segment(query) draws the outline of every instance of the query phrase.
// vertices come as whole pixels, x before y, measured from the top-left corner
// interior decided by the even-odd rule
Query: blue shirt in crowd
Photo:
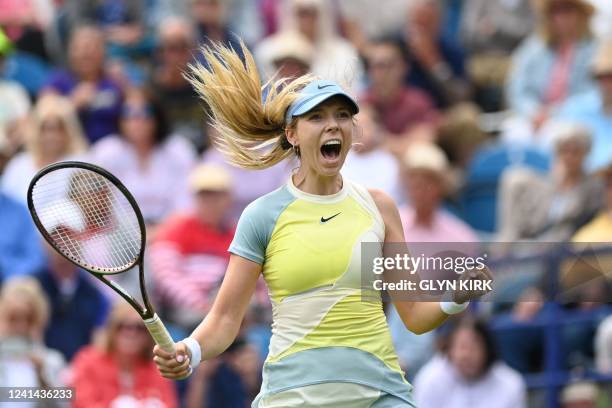
[[[558,113],[557,118],[566,121],[579,123],[587,127],[591,130],[592,142],[592,146],[586,161],[586,167],[588,171],[595,171],[603,167],[612,162],[612,114],[605,112],[602,97],[598,89],[594,91],[572,98],[565,103]]]
[[[41,243],[41,238],[32,221],[28,211],[24,206],[10,198],[0,191],[0,282],[14,276],[29,274],[33,274],[42,267],[45,261]]]
[[[79,111],[79,115],[83,128],[90,143],[93,143],[105,136],[112,134],[117,134],[119,129],[119,121],[123,97],[122,92],[118,85],[107,78],[102,78],[97,83],[97,91],[93,100],[88,107]],[[61,71],[55,73],[51,78],[47,86],[68,97],[79,84],[79,79],[74,75],[67,71]]]
[[[61,352],[68,362],[81,347],[90,344],[93,331],[104,324],[110,308],[109,301],[97,287],[93,284],[92,279],[87,273],[81,270],[76,270],[76,277],[75,286],[72,293],[66,293],[62,291],[57,281],[48,269],[44,268],[36,275],[49,299],[51,308],[50,320],[45,333],[45,345]]]

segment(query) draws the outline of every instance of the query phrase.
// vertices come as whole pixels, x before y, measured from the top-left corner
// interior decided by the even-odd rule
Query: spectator
[[[248,0],[191,0],[186,2],[191,7],[190,14],[195,20],[198,26],[200,43],[221,42],[225,44],[237,44],[240,38],[248,45],[254,45],[262,37],[264,29],[261,14],[262,7],[259,1],[255,2]],[[239,34],[239,38],[234,33]]]
[[[591,248],[606,247],[612,246],[612,158],[609,164],[598,171],[597,175],[601,177],[605,186],[604,197],[604,206],[594,219],[578,230],[572,238],[576,248],[583,249],[578,259],[570,261],[568,267],[561,272],[560,283],[563,289],[574,289],[573,291],[585,305],[583,306],[599,305],[606,302],[609,297],[610,281],[606,274],[612,266],[612,257],[606,254],[591,254]]]
[[[534,18],[530,0],[469,0],[464,2],[464,7],[461,25],[461,32],[465,49],[469,56],[467,63],[467,68],[470,78],[476,89],[475,97],[477,102],[487,111],[498,111],[503,109],[503,88],[510,65],[511,55],[515,48],[531,31],[534,23]]]
[[[42,267],[44,259],[39,236],[24,205],[7,196],[0,190],[0,224],[2,227],[2,234],[0,234],[0,285],[4,279],[14,276],[25,275],[32,274]]]
[[[526,386],[520,375],[498,359],[492,338],[484,324],[466,319],[460,322],[450,335],[448,349],[445,355],[437,355],[421,369],[415,380],[415,401],[420,408],[462,408],[466,407],[477,408],[487,408],[493,405],[497,408],[526,408]]]
[[[191,15],[194,18],[198,35],[198,43],[202,45],[210,45],[216,43],[220,43],[230,46],[236,50],[240,50],[239,38],[234,35],[230,30],[228,24],[228,6],[227,2],[220,0],[193,0],[191,3]]]
[[[415,0],[386,0],[382,8],[380,3],[369,0],[337,0],[338,7],[344,33],[361,54],[365,54],[370,39],[382,36],[392,36],[399,35],[405,22],[405,17],[408,7]]]
[[[61,94],[69,97],[79,113],[80,119],[87,138],[93,143],[108,135],[117,133],[122,100],[123,96],[119,86],[108,78],[105,72],[105,46],[103,32],[92,26],[81,26],[73,31],[68,46],[68,56],[69,70],[56,72],[52,77],[43,92],[52,92]]]
[[[158,372],[152,359],[153,342],[141,318],[131,306],[125,302],[117,302],[112,311],[104,333],[100,337],[98,343],[81,349],[72,362],[71,385],[77,390],[72,407],[77,408],[86,408],[118,406],[122,407],[153,406],[163,408],[179,407],[176,392],[172,382],[163,378]]]
[[[556,154],[555,163],[550,174],[542,175],[533,170],[522,167],[511,168],[502,175],[499,196],[499,240],[504,242],[522,239],[537,239],[543,241],[563,242],[569,239],[579,227],[586,223],[600,207],[601,187],[599,181],[587,175],[584,170],[584,161],[591,147],[591,137],[589,131],[582,126],[571,124],[565,124],[558,129],[554,144]]]
[[[108,50],[111,57],[136,57],[146,55],[151,49],[151,39],[146,36],[145,25],[145,0],[68,0],[66,5],[73,27],[82,24],[94,24],[102,30],[108,46]]]
[[[443,35],[442,26],[442,6],[439,0],[414,0],[408,9],[407,20],[403,35],[409,51],[411,69],[408,73],[408,83],[427,92],[434,100],[438,107],[447,107],[457,102],[466,100],[470,94],[469,84],[465,77],[464,56],[459,44]]]
[[[282,78],[293,79],[308,73],[310,71],[314,56],[314,50],[312,45],[307,38],[300,33],[295,31],[284,31],[273,36],[268,39],[269,57],[274,69],[274,78],[278,79]]]
[[[453,171],[459,173],[456,177],[460,178],[469,166],[475,154],[489,138],[481,126],[480,120],[481,116],[481,110],[475,105],[471,103],[461,103],[447,110],[440,119],[439,126],[436,133],[437,144],[443,149],[447,156],[453,167]]]
[[[449,177],[449,163],[443,152],[434,144],[416,143],[409,147],[404,157],[402,165],[402,180],[409,203],[399,209],[406,241],[412,243],[409,248],[415,253],[431,256],[440,251],[448,249],[444,243],[462,242],[461,248],[451,248],[457,250],[472,250],[478,238],[468,225],[441,208],[442,202],[451,185]],[[417,335],[407,331],[395,307],[389,310],[389,325],[394,344],[398,352],[402,365],[413,377],[434,353],[434,332]],[[435,242],[441,244],[426,244]]]
[[[45,48],[44,39],[45,31],[49,25],[53,17],[53,7],[52,0],[22,0],[18,1],[8,0],[0,0],[0,24],[11,39],[16,44],[17,48],[23,51],[36,56],[44,60],[48,59],[48,54]]]
[[[454,216],[442,209],[442,203],[447,193],[452,190],[453,182],[449,176],[449,165],[448,160],[440,148],[432,144],[424,143],[417,143],[409,148],[403,159],[403,172],[402,179],[409,204],[399,209],[406,238],[411,242],[460,242],[473,243],[478,242],[477,236],[469,226]]]
[[[61,373],[66,365],[60,353],[45,346],[43,342],[43,335],[44,329],[48,322],[49,306],[43,291],[37,281],[31,277],[20,277],[9,280],[5,283],[0,293],[0,387],[32,387],[49,388],[63,386]],[[37,407],[38,403],[23,402],[23,407]]]
[[[552,121],[559,120],[572,121],[581,123],[590,128],[593,135],[593,145],[587,158],[586,166],[589,171],[593,171],[605,165],[612,157],[612,39],[602,43],[595,57],[592,67],[592,72],[596,80],[597,88],[588,93],[570,98],[561,108],[558,114]]]
[[[174,135],[169,135],[167,121],[159,104],[145,93],[139,90],[134,90],[127,95],[121,112],[120,125],[121,134],[108,137],[93,145],[90,152],[91,159],[119,178],[131,192],[138,202],[147,226],[152,228],[170,214],[187,206],[189,202],[186,179],[195,161],[195,151],[184,139]]]
[[[314,58],[311,65],[311,70],[313,74],[337,81],[356,91],[358,90],[361,84],[363,73],[363,68],[356,50],[349,42],[340,37],[337,33],[334,19],[328,3],[322,0],[287,0],[284,5],[281,23],[281,32],[290,31],[297,31],[307,38],[314,49]],[[274,71],[270,54],[273,43],[266,38],[255,49],[255,56],[264,76],[270,76]]]
[[[380,189],[394,197],[399,198],[399,167],[396,159],[391,153],[384,149],[384,132],[378,116],[374,109],[363,104],[357,117],[357,122],[360,130],[355,145],[346,158],[342,171],[342,175],[369,188]]]
[[[264,35],[264,25],[261,1],[243,0],[230,0],[228,5],[227,20],[231,32],[240,33],[240,37],[244,40],[245,43],[252,46],[259,42]]]
[[[205,132],[205,112],[196,92],[183,75],[188,69],[188,64],[193,61],[193,55],[197,47],[197,34],[194,27],[189,20],[179,17],[170,17],[162,20],[158,29],[158,62],[154,68],[149,85],[152,94],[157,97],[167,119],[171,132],[185,137],[200,151],[208,147],[207,138],[203,136]]]
[[[572,241],[577,242],[600,242],[609,244],[612,240],[612,156],[611,161],[604,167],[597,172],[603,178],[605,187],[605,204],[600,213],[590,222],[584,226],[573,236]]]
[[[25,151],[18,154],[7,164],[2,180],[2,190],[8,195],[25,204],[28,186],[34,175],[42,168],[55,162],[72,158],[84,153],[87,143],[82,133],[76,113],[70,101],[58,95],[43,95],[36,104],[26,127]]]
[[[24,118],[30,110],[30,101],[27,92],[18,82],[3,78],[0,76],[0,126]],[[4,72],[5,59],[13,51],[13,45],[4,32],[0,28],[0,73]]]
[[[234,224],[227,218],[230,209],[232,181],[229,173],[221,165],[203,164],[196,168],[190,176],[190,190],[195,198],[195,212],[174,216],[161,225],[150,251],[151,266],[157,289],[161,295],[167,317],[187,332],[191,332],[207,312],[223,278],[229,257],[227,250],[234,236]]]
[[[612,316],[609,316],[601,322],[597,329],[595,340],[595,355],[596,367],[599,372],[604,374],[608,374],[612,373]]]
[[[401,157],[408,144],[415,139],[433,140],[434,126],[438,116],[437,112],[430,98],[421,90],[404,85],[404,80],[406,73],[409,68],[406,63],[406,56],[405,49],[400,41],[387,38],[373,41],[368,49],[367,58],[367,64],[370,83],[362,100],[373,107],[379,116],[387,132],[385,136],[386,142],[390,151],[397,156]]]
[[[595,43],[589,28],[589,22],[593,12],[593,6],[586,0],[538,0],[536,9],[539,20],[539,25],[536,31],[522,43],[513,56],[511,72],[508,79],[506,92],[510,108],[519,115],[530,120],[534,128],[538,129],[545,120],[569,97],[591,90],[593,85],[591,78],[589,65],[595,51]]]
[[[50,323],[45,332],[45,343],[51,347],[61,352],[67,361],[70,361],[79,349],[89,344],[96,330],[100,328],[104,323],[110,307],[109,302],[92,281],[92,277],[59,254],[46,243],[47,264],[39,270],[36,276],[50,301]]]
[[[562,390],[561,395],[561,408],[596,408],[600,406],[604,406],[604,400],[600,398],[600,390],[596,383],[589,381],[580,381],[566,385]]]

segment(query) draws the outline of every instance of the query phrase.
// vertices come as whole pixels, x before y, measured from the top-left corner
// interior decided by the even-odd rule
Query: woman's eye
[[[338,113],[338,117],[343,119],[347,119],[351,117],[350,113],[347,111],[343,111]]]
[[[311,120],[321,120],[322,116],[323,115],[317,114],[314,114],[310,115],[308,119]]]

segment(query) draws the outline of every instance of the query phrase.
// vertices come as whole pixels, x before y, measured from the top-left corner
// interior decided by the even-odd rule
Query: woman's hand
[[[154,356],[153,360],[162,376],[169,379],[176,380],[184,379],[192,373],[192,369],[190,366],[190,356],[187,348],[183,342],[177,342],[175,353],[169,353],[157,345],[154,346],[153,352]]]
[[[483,268],[473,268],[462,273],[458,281],[466,281],[462,286],[470,289],[460,289],[453,292],[453,301],[456,303],[464,303],[464,302],[477,299],[491,291],[494,279],[492,274],[488,267],[484,266]]]

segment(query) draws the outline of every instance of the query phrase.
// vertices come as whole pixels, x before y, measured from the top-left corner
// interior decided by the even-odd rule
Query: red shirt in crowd
[[[160,407],[171,408],[178,407],[178,400],[176,390],[173,382],[161,376],[152,359],[142,361],[135,366],[130,376],[125,376],[120,370],[116,358],[112,355],[94,346],[87,346],[77,353],[73,361],[71,375],[72,385],[75,389],[75,397],[72,408],[106,408],[112,406],[113,402],[118,402],[122,399],[136,399],[144,407]]]
[[[160,227],[150,251],[151,265],[156,281],[156,288],[163,297],[165,301],[172,305],[200,310],[208,308],[213,299],[213,293],[218,287],[223,278],[229,258],[228,248],[234,236],[234,228],[223,230],[218,230],[204,224],[197,219],[195,215],[188,214],[173,217]]]
[[[424,92],[416,88],[404,87],[394,99],[389,101],[381,101],[375,96],[373,92],[369,91],[363,96],[362,101],[374,108],[380,117],[381,122],[388,132],[394,135],[399,135],[417,125],[423,124],[434,123],[438,117],[438,113],[431,98]]]

